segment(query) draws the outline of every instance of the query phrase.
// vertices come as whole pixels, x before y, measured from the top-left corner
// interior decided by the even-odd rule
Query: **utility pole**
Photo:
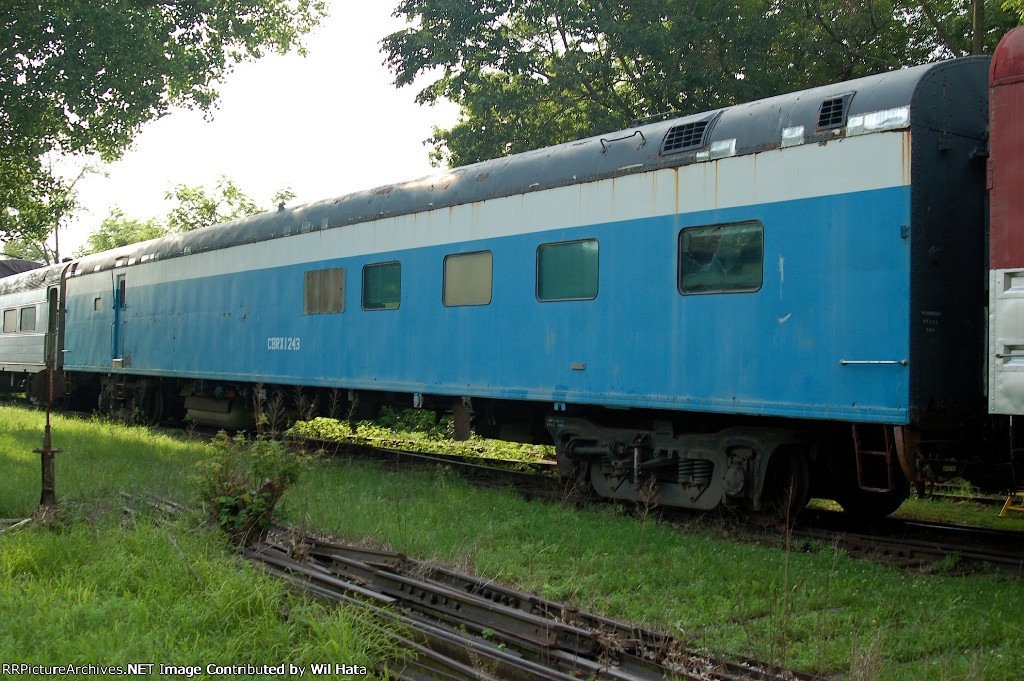
[[[973,29],[971,55],[978,55],[983,54],[985,33],[985,19],[984,0],[972,0],[973,12]]]

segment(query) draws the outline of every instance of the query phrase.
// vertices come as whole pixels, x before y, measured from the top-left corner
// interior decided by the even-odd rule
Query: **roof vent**
[[[820,107],[817,120],[817,129],[829,129],[842,127],[846,122],[850,100],[852,99],[853,92],[824,100]]]
[[[699,148],[703,146],[705,135],[712,119],[706,119],[700,121],[685,123],[673,126],[666,135],[661,148],[660,154],[664,155]]]

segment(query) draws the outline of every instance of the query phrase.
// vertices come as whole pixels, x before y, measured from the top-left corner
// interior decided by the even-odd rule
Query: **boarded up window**
[[[334,268],[305,272],[303,314],[328,314],[344,312],[345,296],[345,268]]]
[[[368,310],[396,309],[400,306],[401,294],[401,266],[399,262],[389,262],[363,266],[362,308]]]
[[[9,309],[4,311],[3,320],[3,333],[12,333],[17,331],[17,309]]]
[[[445,306],[487,305],[491,302],[492,290],[493,258],[491,251],[448,255],[444,260],[443,302]]]
[[[683,229],[679,237],[679,291],[684,294],[691,294],[758,291],[761,287],[763,275],[763,225],[758,221],[695,227]]]
[[[544,244],[538,248],[537,269],[537,298],[541,301],[570,300],[587,300],[596,298],[598,291],[599,244],[596,238],[578,241]]]

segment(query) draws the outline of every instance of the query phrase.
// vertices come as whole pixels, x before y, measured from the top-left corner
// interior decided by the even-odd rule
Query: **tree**
[[[301,37],[320,21],[325,11],[325,0],[222,0],[145,2],[137,0],[7,0],[0,21],[0,242],[15,238],[39,238],[55,221],[68,186],[50,171],[45,159],[52,154],[98,154],[106,161],[118,158],[144,123],[166,114],[173,105],[210,110],[217,98],[216,83],[239,62],[258,58],[268,51],[283,53],[300,46]]]
[[[296,194],[289,188],[278,190],[272,197],[270,207],[261,207],[225,176],[221,175],[212,191],[200,185],[192,187],[181,183],[165,193],[165,199],[179,202],[162,221],[156,218],[141,220],[127,218],[122,210],[115,206],[97,229],[90,234],[86,243],[74,253],[79,257],[175,233],[189,231],[217,223],[263,212],[294,198]],[[24,256],[19,252],[11,255]]]
[[[154,218],[143,220],[129,219],[119,207],[112,207],[109,214],[101,223],[99,227],[89,235],[87,242],[74,253],[77,257],[112,249],[122,246],[144,241],[166,235],[169,231]]]
[[[411,25],[382,39],[383,50],[399,88],[422,76],[434,78],[416,96],[421,104],[448,98],[462,107],[461,119],[450,129],[435,129],[432,139],[434,163],[459,165],[625,127],[634,120],[667,111],[686,114],[964,53],[971,43],[971,13],[961,0],[931,0],[926,5],[899,0],[724,0],[402,0],[395,12]],[[988,48],[999,29],[1016,22],[993,0],[989,2],[990,31],[983,42]]]
[[[51,249],[44,242],[40,242],[24,239],[13,239],[3,244],[3,255],[12,258],[22,259],[42,263],[49,264],[53,262],[55,255]]]
[[[169,200],[177,200],[180,204],[171,210],[167,217],[167,223],[171,231],[182,232],[262,212],[268,208],[262,208],[225,176],[221,175],[215,186],[215,191],[211,193],[203,186],[190,187],[183,184],[176,185],[173,190],[165,192],[165,198]],[[271,200],[273,205],[288,201],[295,197],[295,193],[288,187],[275,193]]]

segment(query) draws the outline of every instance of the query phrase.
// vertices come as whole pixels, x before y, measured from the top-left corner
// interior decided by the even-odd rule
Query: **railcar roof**
[[[909,107],[910,118],[896,127],[929,126],[943,115],[934,101],[915,102],[919,95],[952,78],[981,79],[978,88],[987,88],[988,57],[971,57],[908,68],[637,127],[452,169],[413,181],[387,185],[334,198],[260,214],[85,257],[74,267],[77,275],[158,259],[164,259],[363,222],[659,169],[713,161],[715,152],[729,156],[755,153],[793,144],[821,143],[848,135],[847,123],[851,117]],[[839,111],[840,126],[823,115],[824,110]],[[789,137],[784,145],[784,130]]]
[[[36,290],[59,284],[62,271],[70,264],[66,262],[45,266],[41,266],[0,278],[0,296],[26,291]]]

